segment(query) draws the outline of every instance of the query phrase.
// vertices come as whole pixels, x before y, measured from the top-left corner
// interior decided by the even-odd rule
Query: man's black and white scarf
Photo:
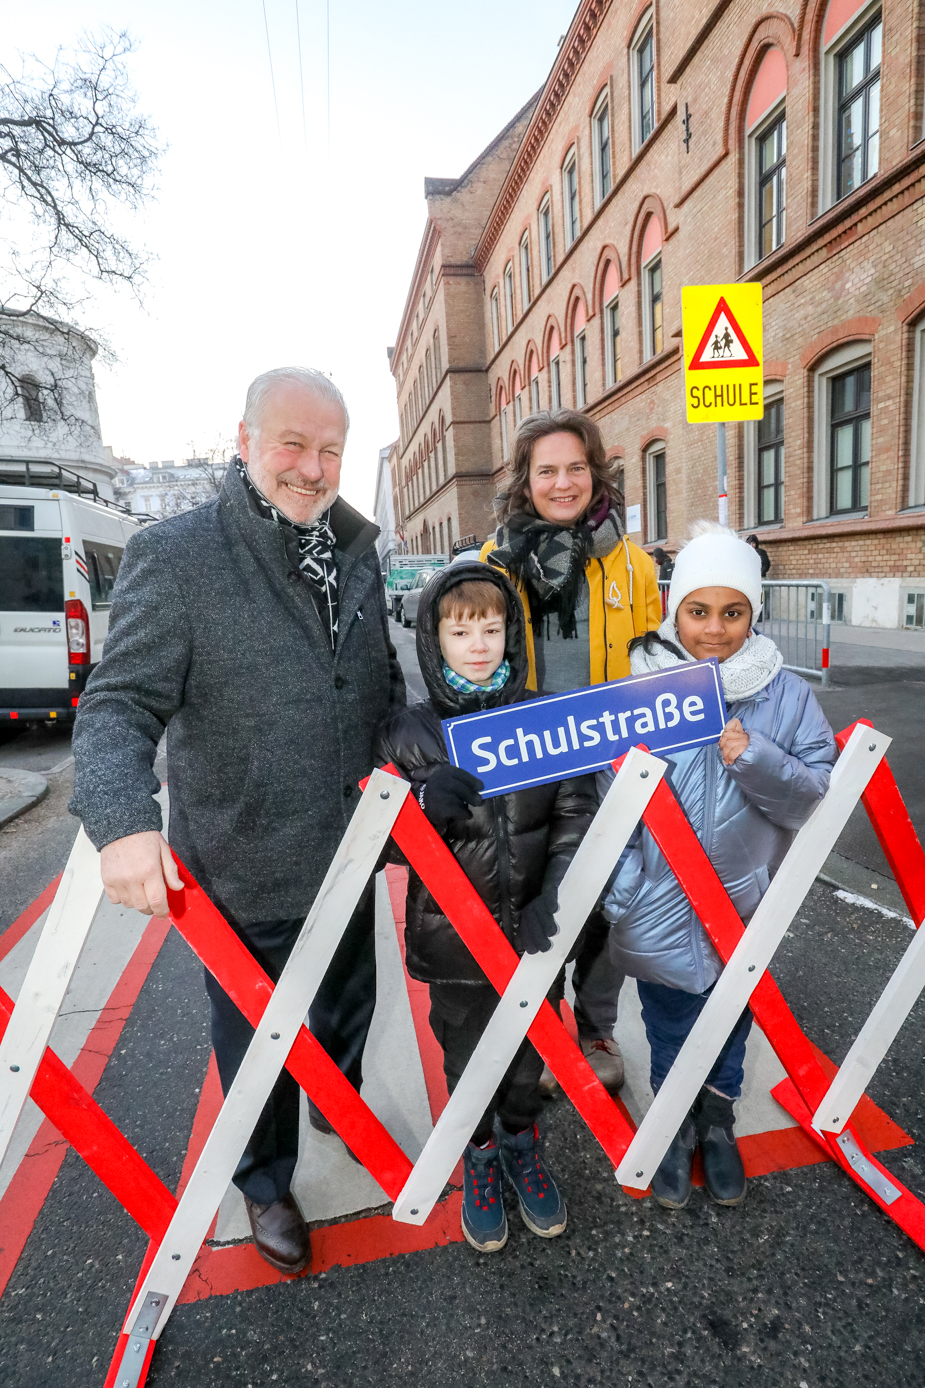
[[[577,635],[575,611],[585,577],[585,567],[590,557],[605,557],[621,542],[623,530],[617,511],[606,500],[594,515],[571,528],[558,525],[526,512],[517,513],[496,530],[496,549],[489,554],[488,561],[492,566],[505,569],[513,580],[526,585],[531,601],[531,613],[535,616],[556,612],[561,637],[574,639]]]
[[[314,590],[317,608],[323,624],[327,627],[332,649],[336,646],[339,616],[339,608],[334,533],[329,522],[330,508],[316,521],[310,524],[301,524],[292,520],[269,501],[255,484],[243,460],[238,458],[236,462],[239,473],[260,515],[295,533],[298,537],[299,567]]]

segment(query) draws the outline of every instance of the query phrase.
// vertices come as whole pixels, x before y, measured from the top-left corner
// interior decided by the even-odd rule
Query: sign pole
[[[720,525],[728,525],[727,461],[726,446],[726,422],[719,422],[716,427],[717,431],[717,476],[718,498],[718,518]]]

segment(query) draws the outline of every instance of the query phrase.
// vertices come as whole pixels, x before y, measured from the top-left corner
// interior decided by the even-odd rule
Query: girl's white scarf
[[[778,674],[783,664],[782,654],[771,639],[763,635],[751,634],[740,649],[719,666],[725,699],[729,704],[752,698]],[[650,654],[641,645],[631,652],[631,672],[635,675],[663,669],[682,663],[679,657],[661,645],[654,643]],[[658,637],[673,642],[683,654],[683,660],[693,661],[694,657],[688,654],[681,644],[675,625],[670,618],[666,618],[658,630]]]

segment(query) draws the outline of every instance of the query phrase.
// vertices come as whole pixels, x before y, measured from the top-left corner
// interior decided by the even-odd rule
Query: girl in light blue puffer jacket
[[[718,658],[729,719],[718,744],[673,754],[666,777],[743,920],[750,919],[797,831],[825,794],[837,753],[832,731],[807,682],[782,667],[782,654],[771,640],[750,630],[761,603],[760,558],[735,532],[708,522],[697,522],[693,538],[678,554],[668,597],[668,616],[659,629],[631,643],[631,669],[635,675],[692,659]],[[721,971],[722,963],[672,872],[648,831],[641,824],[623,857],[603,905],[611,926],[610,945],[615,967],[636,978],[651,1055],[651,1084],[656,1091],[669,1071]],[[707,1189],[718,1204],[735,1205],[745,1197],[745,1175],[734,1137],[733,1103],[740,1096],[751,1013],[746,1009],[723,1048],[692,1111],[685,1118],[651,1185],[660,1204],[678,1210],[690,1199],[693,1150],[701,1146]],[[602,792],[614,775],[601,772]]]

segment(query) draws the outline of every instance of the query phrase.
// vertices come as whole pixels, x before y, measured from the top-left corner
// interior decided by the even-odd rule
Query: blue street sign
[[[478,776],[485,783],[484,796],[488,797],[601,769],[640,742],[656,755],[718,741],[727,720],[718,662],[711,658],[565,693],[527,701],[442,721],[450,762]]]

